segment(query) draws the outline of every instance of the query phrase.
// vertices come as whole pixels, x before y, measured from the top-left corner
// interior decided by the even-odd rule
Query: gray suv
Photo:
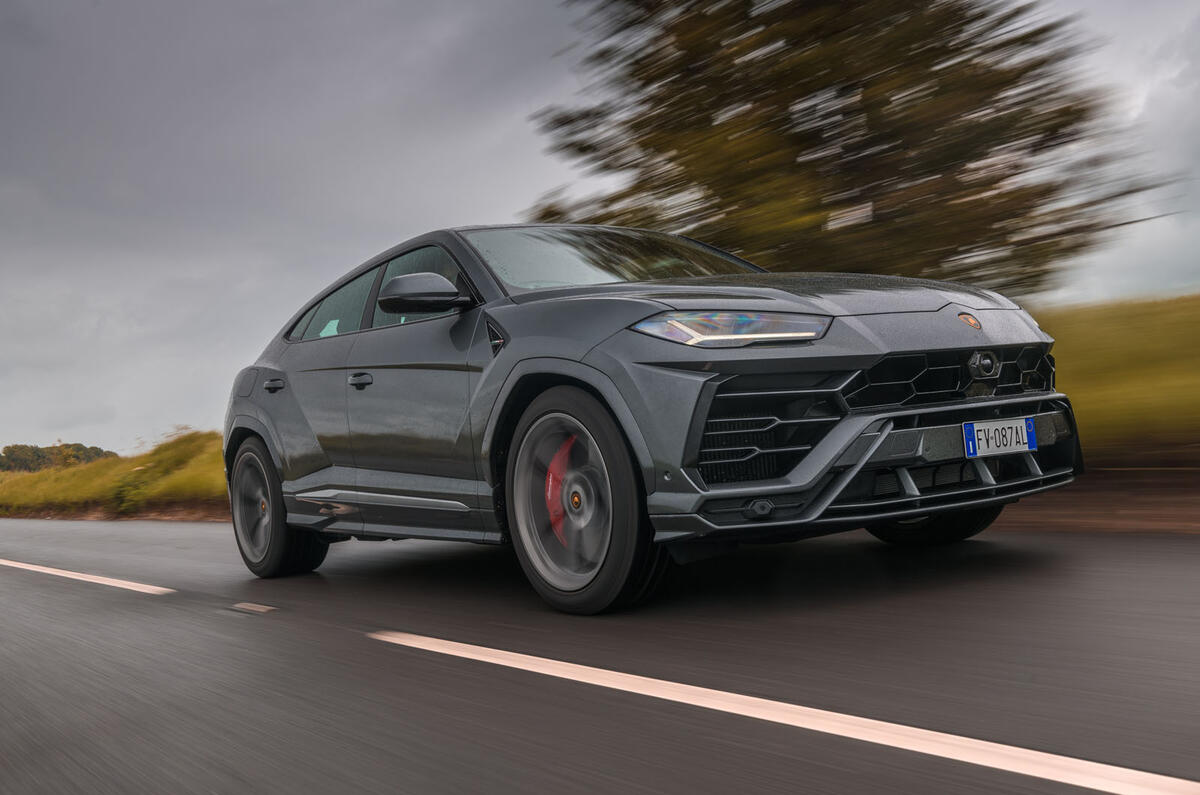
[[[532,225],[441,230],[402,243],[350,272],[299,310],[234,384],[225,427],[225,457],[237,544],[249,569],[263,578],[314,570],[332,543],[353,538],[424,538],[512,545],[533,587],[553,607],[588,614],[633,603],[650,593],[670,563],[744,543],[788,541],[861,527],[892,544],[919,546],[961,541],[989,526],[1008,502],[1070,483],[1083,466],[1071,403],[1056,390],[1051,338],[1018,305],[988,290],[932,281],[852,274],[766,272],[737,257],[685,237],[614,227]]]

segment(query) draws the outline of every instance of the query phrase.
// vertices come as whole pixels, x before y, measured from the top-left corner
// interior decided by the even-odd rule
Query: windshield
[[[672,278],[745,273],[753,268],[731,256],[680,237],[648,231],[599,227],[539,227],[534,226],[474,230],[462,233],[509,290],[520,291],[620,282],[633,282]]]

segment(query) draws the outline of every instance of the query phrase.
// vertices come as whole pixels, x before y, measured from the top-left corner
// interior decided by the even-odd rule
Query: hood
[[[899,277],[849,273],[748,273],[742,274],[597,285],[559,290],[542,290],[512,296],[519,303],[536,300],[608,295],[652,300],[678,310],[748,310],[804,312],[835,316],[912,312],[935,312],[949,304],[977,310],[1019,308],[1015,303],[991,291],[954,283]]]

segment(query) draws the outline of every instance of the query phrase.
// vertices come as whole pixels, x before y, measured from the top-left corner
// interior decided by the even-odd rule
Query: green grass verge
[[[96,511],[117,515],[134,515],[156,507],[223,501],[227,500],[224,480],[220,434],[209,431],[182,434],[169,439],[143,455],[99,460],[91,463],[30,473],[7,473],[0,481],[0,514],[19,515],[42,513],[70,513]]]
[[[1200,348],[1193,342],[1200,313],[1200,294],[1163,301],[1146,301],[1048,310],[1036,313],[1045,330],[1057,338],[1058,387],[1073,398],[1087,458],[1104,464],[1145,458],[1146,451],[1182,450],[1184,456],[1195,456],[1200,440]],[[0,515],[65,514],[99,511],[114,515],[135,515],[165,506],[226,503],[220,436],[215,432],[192,432],[172,437],[144,455],[101,460],[77,466],[30,473],[0,473]]]

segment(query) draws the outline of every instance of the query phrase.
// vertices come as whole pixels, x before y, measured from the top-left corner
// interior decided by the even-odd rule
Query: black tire
[[[962,541],[987,529],[1001,514],[1004,505],[942,513],[915,520],[888,522],[866,527],[867,531],[881,540],[894,545],[914,548],[944,545]]]
[[[279,477],[263,441],[252,437],[243,442],[236,453],[230,479],[231,510],[238,549],[247,568],[258,577],[269,578],[311,572],[324,561],[329,545],[314,533],[288,527]]]
[[[644,507],[640,478],[621,430],[606,408],[586,391],[562,385],[545,391],[529,405],[515,428],[505,473],[508,528],[520,565],[535,590],[551,606],[567,613],[594,614],[631,605],[650,596],[671,562],[667,550],[654,542]],[[555,526],[551,505],[549,472],[555,465],[539,470],[536,448],[563,453],[559,483],[562,506]],[[562,530],[571,510],[582,512],[571,530]],[[561,556],[579,566],[557,565],[553,557]],[[578,549],[568,553],[569,542],[589,549],[587,556]],[[552,530],[564,549],[559,550],[546,530]],[[582,463],[568,463],[568,456],[582,457]],[[574,499],[582,493],[588,495],[586,501]]]

